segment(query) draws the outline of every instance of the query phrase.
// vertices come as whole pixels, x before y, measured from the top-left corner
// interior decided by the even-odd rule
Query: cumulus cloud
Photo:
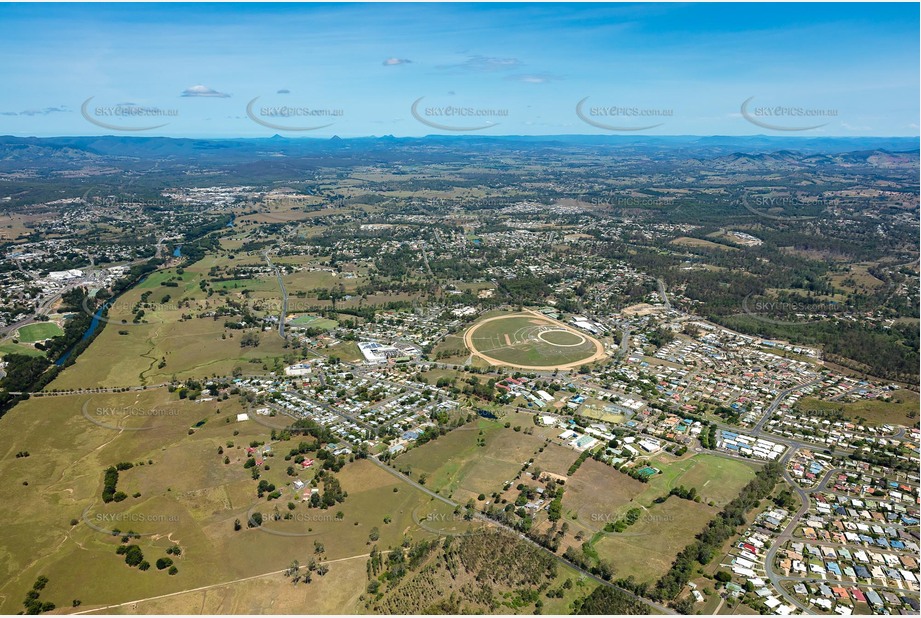
[[[408,59],[393,57],[391,57],[386,59],[381,63],[385,66],[395,66],[412,63],[412,61]]]
[[[196,85],[186,89],[182,93],[181,97],[229,98],[231,95],[223,93],[203,85]]]

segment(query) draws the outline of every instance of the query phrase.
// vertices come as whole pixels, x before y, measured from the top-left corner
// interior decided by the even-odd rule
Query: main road
[[[278,329],[279,335],[283,338],[285,338],[285,322],[287,314],[288,296],[282,277],[281,273],[279,268],[273,264],[269,256],[270,250],[266,250],[263,255],[269,268],[273,270],[276,276],[282,296],[282,305],[278,320]]]

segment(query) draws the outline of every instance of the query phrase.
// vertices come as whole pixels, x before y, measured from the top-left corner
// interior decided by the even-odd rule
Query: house
[[[876,607],[881,607],[884,605],[881,597],[873,589],[868,589],[866,593],[866,599],[869,604]]]

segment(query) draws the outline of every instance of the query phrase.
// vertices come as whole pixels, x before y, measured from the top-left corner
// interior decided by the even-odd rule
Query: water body
[[[102,315],[106,309],[110,307],[112,303],[126,291],[135,287],[131,286],[118,295],[108,300],[94,313],[90,324],[84,332],[80,340],[81,343],[91,337],[98,327],[101,321]],[[55,363],[56,366],[62,366],[71,355],[77,344],[75,344],[62,355]],[[145,274],[135,285],[142,283],[147,277]]]
[[[232,215],[230,221],[227,223],[226,227],[230,228],[234,227],[235,216],[233,215]]]
[[[173,257],[181,257],[181,245],[175,248],[173,252]]]

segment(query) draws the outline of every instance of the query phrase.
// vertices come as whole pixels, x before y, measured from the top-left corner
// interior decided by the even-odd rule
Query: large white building
[[[79,278],[83,276],[83,271],[76,269],[69,269],[71,270],[49,272],[47,279],[58,281],[62,281]]]
[[[358,345],[361,352],[369,364],[377,364],[384,363],[389,358],[400,356],[404,353],[393,346],[385,345],[375,342],[360,342]]]
[[[311,367],[309,363],[300,363],[285,368],[285,376],[293,376],[297,377],[309,375],[312,371]]]

